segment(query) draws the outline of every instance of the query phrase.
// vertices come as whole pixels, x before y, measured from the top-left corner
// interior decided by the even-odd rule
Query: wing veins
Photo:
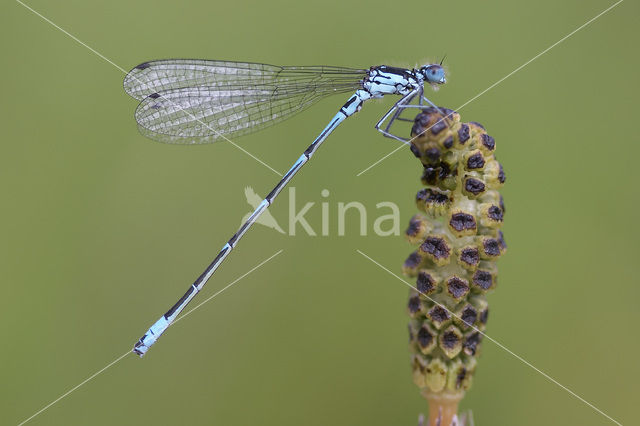
[[[285,91],[281,93],[264,88],[238,94],[226,90],[199,87],[195,88],[180,89],[164,92],[157,98],[148,97],[141,103],[136,111],[136,119],[143,134],[161,142],[176,143],[210,143],[225,137],[233,137],[251,133],[287,119],[335,91],[302,89]],[[342,92],[352,88],[341,88]]]
[[[279,66],[241,62],[198,60],[162,60],[144,63],[131,70],[125,78],[124,83],[125,90],[133,97],[140,100],[154,93],[169,90],[197,86],[220,87],[244,85],[248,87],[263,84],[274,84],[283,85],[289,83],[303,83],[315,80],[329,84],[353,83],[358,84],[366,74],[366,70],[329,66]]]

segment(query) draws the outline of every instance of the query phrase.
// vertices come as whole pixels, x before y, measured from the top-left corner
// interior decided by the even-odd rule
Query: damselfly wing
[[[141,133],[149,138],[166,143],[190,144],[209,143],[255,132],[292,117],[328,95],[350,92],[361,89],[368,70],[328,66],[278,66],[255,63],[203,60],[172,59],[146,62],[139,65],[129,72],[124,81],[125,91],[131,96],[142,101],[134,114]]]

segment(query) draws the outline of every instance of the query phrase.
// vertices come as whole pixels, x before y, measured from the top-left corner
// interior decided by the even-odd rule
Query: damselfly
[[[130,71],[124,79],[124,88],[128,94],[141,101],[134,115],[142,134],[157,141],[182,144],[209,143],[251,133],[287,119],[328,95],[349,92],[354,93],[227,243],[211,263],[174,306],[169,309],[135,344],[133,351],[140,356],[144,355],[203,287],[240,239],[315,152],[327,137],[342,121],[359,111],[365,101],[391,94],[403,96],[374,127],[384,135],[408,144],[408,139],[390,133],[390,127],[405,108],[421,108],[424,101],[433,107],[438,108],[424,96],[424,85],[429,84],[435,87],[446,82],[444,70],[440,64],[428,64],[416,69],[407,69],[384,66],[374,66],[367,70],[328,66],[276,66],[264,64],[208,60],[170,59],[142,63]],[[411,103],[417,97],[418,105]]]

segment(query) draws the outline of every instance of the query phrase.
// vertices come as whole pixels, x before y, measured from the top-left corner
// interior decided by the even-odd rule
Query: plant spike
[[[450,426],[463,424],[457,414],[458,404],[471,384],[488,315],[487,292],[495,288],[497,280],[496,260],[507,250],[501,229],[505,210],[502,198],[498,190],[505,182],[504,172],[494,153],[496,146],[494,138],[488,135],[483,126],[475,122],[461,123],[459,113],[445,108],[425,108],[413,121],[411,150],[423,165],[422,182],[424,186],[416,195],[416,205],[421,212],[412,217],[406,232],[407,241],[418,247],[409,255],[403,266],[403,273],[415,280],[415,288],[410,291],[408,310],[410,316],[409,335],[414,381],[428,401],[430,413],[428,426]],[[445,123],[443,113],[448,116]]]

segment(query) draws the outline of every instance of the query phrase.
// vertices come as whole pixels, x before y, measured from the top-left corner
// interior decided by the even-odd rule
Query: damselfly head
[[[424,76],[424,81],[430,84],[435,85],[442,84],[446,83],[445,71],[441,65],[437,64],[429,64],[431,65],[426,65],[420,68],[420,73]]]

